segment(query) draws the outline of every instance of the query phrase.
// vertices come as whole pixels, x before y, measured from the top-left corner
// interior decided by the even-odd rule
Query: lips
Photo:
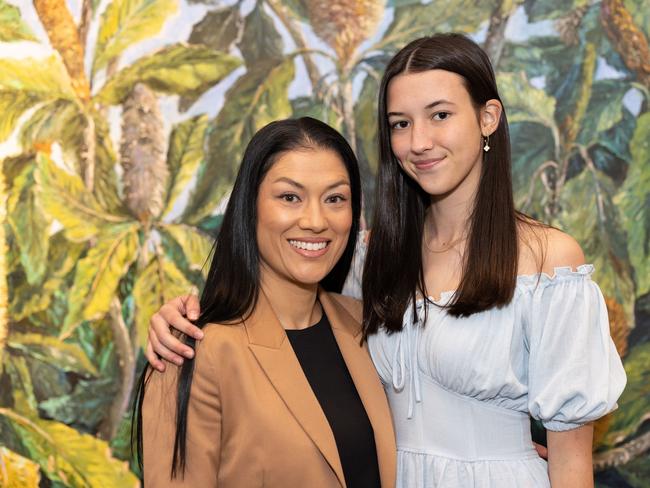
[[[426,159],[422,160],[412,161],[411,162],[417,170],[426,170],[434,167],[440,163],[445,159],[445,155],[444,157]]]
[[[288,241],[292,248],[298,253],[306,257],[318,257],[323,255],[327,252],[330,241],[323,239],[311,240],[293,239],[289,239]]]

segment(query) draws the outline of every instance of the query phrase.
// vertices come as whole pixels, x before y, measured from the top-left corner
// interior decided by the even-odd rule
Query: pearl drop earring
[[[489,134],[488,136],[484,136],[484,139],[485,143],[483,147],[483,149],[486,153],[487,152],[490,150],[489,141]]]

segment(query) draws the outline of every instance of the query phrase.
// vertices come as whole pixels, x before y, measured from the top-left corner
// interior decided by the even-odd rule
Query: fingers
[[[150,328],[149,331],[148,341],[151,346],[153,350],[153,354],[165,360],[173,363],[177,365],[183,365],[183,357],[175,352],[160,341],[156,335],[152,328]],[[174,338],[180,344],[180,348],[187,348],[181,342]]]
[[[185,315],[191,320],[195,320],[199,318],[200,312],[200,305],[199,298],[195,293],[184,298]]]
[[[149,339],[155,352],[163,358],[174,362],[178,364],[182,364],[181,356],[188,358],[192,358],[194,354],[193,349],[185,344],[175,336],[172,333],[169,328],[171,326],[182,331],[183,325],[179,327],[178,318],[171,321],[163,317],[160,312],[151,317],[149,329]],[[180,318],[185,322],[187,322],[184,318]]]
[[[184,315],[190,312],[198,317],[199,304],[196,296],[193,295],[185,297],[178,297],[163,305],[159,311],[153,316],[150,322],[150,328],[154,327],[154,318],[161,318],[164,322],[153,330],[161,341],[166,343],[166,334],[170,326],[175,329],[189,336],[199,340],[203,338],[203,332],[197,327],[192,324]]]
[[[547,448],[542,445],[535,443],[533,443],[534,446],[539,456],[544,459],[548,459],[548,452]]]
[[[154,351],[150,341],[148,341],[145,350],[145,356],[152,367],[158,371],[163,372],[165,371],[165,367],[164,362],[159,359],[157,355]]]

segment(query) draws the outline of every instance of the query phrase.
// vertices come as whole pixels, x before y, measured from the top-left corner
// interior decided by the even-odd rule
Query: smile
[[[319,251],[324,249],[329,245],[329,241],[310,242],[297,240],[289,240],[290,245],[298,249],[310,251]]]
[[[444,160],[446,156],[439,158],[433,158],[424,160],[412,161],[410,162],[415,166],[416,170],[426,170],[432,168]]]

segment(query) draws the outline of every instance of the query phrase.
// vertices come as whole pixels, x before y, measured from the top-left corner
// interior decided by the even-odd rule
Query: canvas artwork
[[[650,487],[650,6],[644,0],[426,0],[0,0],[0,487],[133,487],[141,483],[130,453],[131,405],[135,382],[143,367],[149,317],[167,300],[201,288],[207,269],[205,264],[246,143],[257,129],[276,119],[307,115],[326,121],[344,134],[359,157],[363,179],[365,228],[371,228],[378,151],[376,104],[379,80],[387,60],[410,40],[435,32],[464,32],[486,49],[495,67],[511,130],[516,207],[575,236],[594,267],[609,310],[612,334],[629,379],[617,411],[596,423],[594,462],[598,487]]]

